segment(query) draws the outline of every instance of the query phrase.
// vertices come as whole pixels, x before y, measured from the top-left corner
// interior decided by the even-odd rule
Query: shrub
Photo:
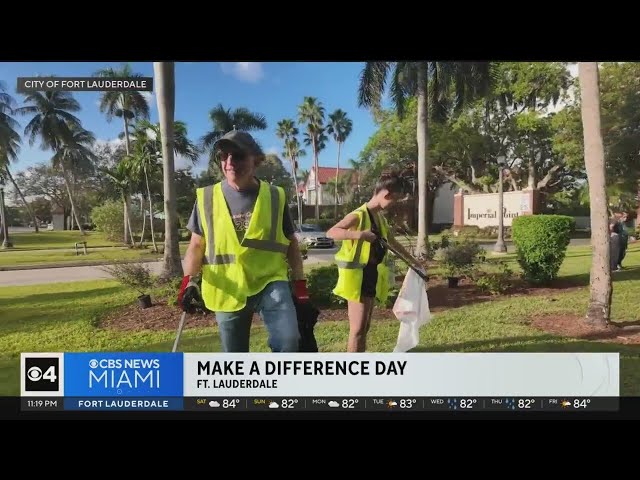
[[[526,280],[536,284],[543,284],[548,283],[555,279],[564,260],[570,240],[571,234],[575,227],[575,221],[572,217],[557,215],[528,215],[515,218],[512,226],[513,240],[517,250],[517,260],[523,271],[523,275]]]
[[[444,232],[442,235],[440,240],[429,241],[427,236],[426,243],[428,247],[426,254],[420,256],[418,259],[422,264],[435,260],[436,255],[439,250],[448,248],[451,242],[450,237],[448,233]]]
[[[438,250],[437,259],[442,265],[447,277],[458,277],[465,274],[469,274],[474,265],[478,262],[484,261],[485,257],[485,251],[480,245],[469,238],[465,238],[460,241],[451,241],[447,240],[447,246]]]
[[[92,220],[95,225],[97,230],[104,232],[107,239],[116,242],[124,242],[124,226],[123,202],[111,200],[93,208],[91,212],[91,216]],[[131,211],[131,225],[134,236],[139,236],[141,230],[142,222],[141,214],[132,208]],[[145,230],[149,231],[148,223]]]
[[[190,230],[186,229],[179,229],[179,241],[190,241],[192,233]],[[150,237],[150,231],[149,233],[149,239]],[[157,232],[153,232],[156,234],[157,236]]]
[[[107,266],[104,266],[100,269],[110,274],[118,281],[124,285],[138,291],[141,295],[145,295],[154,284],[154,282],[149,269],[147,265],[142,263],[120,263]]]
[[[307,259],[308,257],[308,247],[305,243],[301,242],[297,245],[299,245],[299,250],[303,259]]]
[[[336,285],[338,280],[338,266],[334,264],[329,266],[324,266],[313,269],[307,276],[307,286],[311,302],[318,306],[333,306],[344,305],[345,301],[341,298],[336,296],[332,292]]]
[[[492,295],[497,295],[505,293],[512,286],[513,272],[506,262],[500,262],[488,268],[474,274],[474,281],[477,287],[483,292],[489,293]]]

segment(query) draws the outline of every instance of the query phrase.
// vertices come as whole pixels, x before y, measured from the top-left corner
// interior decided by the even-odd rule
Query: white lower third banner
[[[589,396],[619,397],[619,353],[362,353],[354,354],[319,353],[184,353],[184,396],[252,396],[256,395],[283,396],[399,396],[404,395],[432,397],[443,396]]]

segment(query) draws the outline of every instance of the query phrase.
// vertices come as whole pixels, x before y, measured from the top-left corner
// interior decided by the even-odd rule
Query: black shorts
[[[361,296],[366,297],[375,298],[376,294],[376,288],[378,276],[377,264],[368,263],[363,270],[363,278],[361,290]]]

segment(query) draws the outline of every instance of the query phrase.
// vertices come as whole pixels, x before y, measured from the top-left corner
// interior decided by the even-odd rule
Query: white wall
[[[54,228],[54,230],[59,231],[63,231],[64,229],[64,215],[62,214],[53,214],[52,217],[52,221]]]
[[[452,183],[446,183],[437,190],[433,208],[433,218],[432,222],[435,224],[453,224],[454,216],[454,196],[457,190]]]
[[[490,193],[488,194],[481,194],[465,195],[463,205],[464,209],[463,214],[464,225],[476,225],[482,228],[490,226],[498,226],[498,213],[499,193]],[[527,212],[531,211],[530,200],[530,192],[526,191],[504,192],[503,207],[504,207],[503,216],[503,222],[504,226],[511,226],[513,219]]]

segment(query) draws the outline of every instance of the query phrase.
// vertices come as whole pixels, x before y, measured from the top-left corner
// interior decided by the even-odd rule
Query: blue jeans
[[[296,312],[288,282],[284,281],[276,281],[269,284],[259,293],[248,298],[246,306],[242,310],[235,312],[214,312],[219,328],[223,352],[249,352],[250,330],[254,311],[259,313],[267,328],[269,335],[268,342],[272,352],[298,352],[299,333]]]

